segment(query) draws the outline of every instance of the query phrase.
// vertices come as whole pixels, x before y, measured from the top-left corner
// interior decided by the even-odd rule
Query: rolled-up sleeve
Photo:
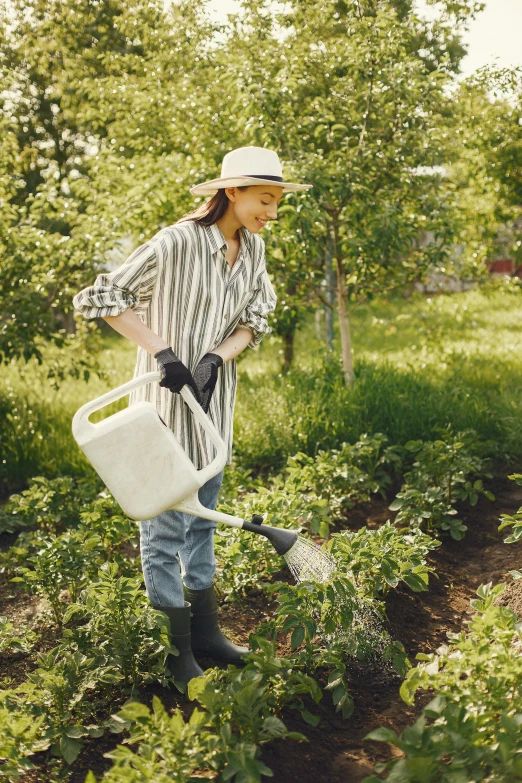
[[[101,273],[95,280],[93,285],[85,288],[73,297],[73,303],[74,309],[88,319],[109,316],[117,316],[129,307],[138,312],[146,308],[151,299],[157,272],[157,256],[158,244],[155,238],[136,249],[119,268],[109,273]]]
[[[237,324],[238,327],[247,327],[252,333],[252,338],[248,345],[249,347],[254,348],[258,346],[265,335],[271,334],[272,330],[268,324],[267,316],[274,310],[277,302],[277,296],[264,266],[257,278],[255,287],[250,300],[244,309]]]

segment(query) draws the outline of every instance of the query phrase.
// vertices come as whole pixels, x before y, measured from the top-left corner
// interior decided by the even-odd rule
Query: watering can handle
[[[180,391],[181,395],[196,419],[208,435],[217,452],[215,457],[210,464],[199,470],[198,473],[204,483],[221,471],[226,462],[227,454],[225,445],[215,426],[197,401],[192,391],[186,385]],[[87,423],[92,426],[88,419],[91,414],[111,403],[120,399],[141,386],[149,383],[162,381],[162,372],[154,371],[137,377],[87,403],[76,412],[72,424],[73,434]]]

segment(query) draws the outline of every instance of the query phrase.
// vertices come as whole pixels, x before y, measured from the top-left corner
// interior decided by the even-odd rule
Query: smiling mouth
[[[258,218],[256,218],[256,220],[260,225],[264,226],[268,221],[264,221]]]

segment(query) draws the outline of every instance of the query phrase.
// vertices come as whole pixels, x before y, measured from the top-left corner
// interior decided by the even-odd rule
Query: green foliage
[[[67,590],[71,600],[75,602],[81,589],[97,572],[99,553],[95,551],[99,543],[97,535],[86,536],[83,531],[70,530],[57,537],[45,539],[35,553],[27,558],[28,566],[22,566],[17,569],[18,575],[10,581],[22,583],[35,593],[46,597],[52,609],[55,622],[61,626],[63,614],[67,607],[62,598],[62,591]]]
[[[362,528],[356,532],[343,531],[334,534],[327,547],[339,565],[353,580],[356,588],[373,597],[384,596],[401,582],[405,583],[415,592],[427,591],[429,575],[436,570],[426,564],[426,555],[442,543],[414,527],[400,530],[388,520],[376,530]]]
[[[268,588],[268,592],[276,592],[278,604],[273,619],[260,627],[265,633],[273,634],[277,631],[291,634],[291,647],[294,652],[292,660],[297,668],[313,674],[319,668],[330,670],[327,690],[331,690],[333,702],[345,719],[353,713],[354,705],[346,676],[347,664],[351,661],[369,662],[373,657],[382,662],[389,661],[397,673],[404,674],[409,665],[401,644],[392,640],[382,626],[383,605],[373,597],[355,588],[349,576],[339,570],[329,579],[327,584],[309,581],[294,585],[275,583]],[[314,717],[307,712],[302,715],[308,722],[313,723]]]
[[[512,531],[508,537],[504,539],[504,543],[514,543],[522,539],[522,507],[513,515],[502,514],[500,518],[501,519],[501,523],[499,527],[499,531],[504,529],[507,527],[512,527]],[[522,474],[515,473],[509,476],[510,479],[514,480],[517,484],[522,485]]]
[[[483,68],[462,82],[456,92],[454,123],[457,131],[448,139],[452,163],[447,172],[457,187],[457,202],[462,228],[462,255],[466,262],[483,268],[491,258],[513,258],[519,264],[522,259],[520,241],[521,185],[519,173],[521,160],[519,119],[522,93],[520,71],[516,69],[502,69],[492,65]]]
[[[13,652],[29,653],[34,647],[39,638],[38,634],[28,628],[20,630],[15,630],[12,622],[6,617],[0,615],[0,653]]]
[[[194,709],[189,720],[185,721],[179,708],[169,715],[157,695],[153,697],[153,710],[138,702],[129,702],[114,716],[115,728],[120,724],[119,729],[129,728],[129,736],[126,742],[133,745],[140,744],[135,752],[123,744],[105,755],[113,761],[113,766],[103,777],[104,783],[169,783],[173,780],[180,783],[191,780],[194,768],[205,767],[212,756],[209,744],[213,734],[205,729],[206,714],[200,710]],[[95,783],[95,779],[91,772],[91,779]]]
[[[216,530],[214,543],[217,565],[215,580],[216,587],[229,603],[235,602],[245,595],[248,590],[254,588],[258,590],[263,589],[265,579],[280,571],[283,563],[265,539],[258,535],[246,533],[242,535],[234,529],[230,529],[223,527]]]
[[[315,234],[309,230],[307,217],[299,223],[303,230],[292,243],[298,246],[275,260],[288,320],[299,304],[303,308],[312,294],[321,297],[319,266],[332,265],[332,255],[324,250],[331,240],[338,283],[338,310],[347,319],[347,301],[356,302],[418,278],[432,265],[446,269],[451,262],[448,250],[458,231],[453,187],[435,168],[446,161],[449,145],[446,130],[452,119],[451,101],[445,88],[450,84],[452,71],[462,53],[456,34],[462,20],[446,6],[452,25],[421,22],[412,3],[374,2],[315,5],[311,0],[292,1],[268,12],[261,1],[244,5],[241,23],[225,49],[227,62],[237,57],[240,65],[226,77],[239,127],[248,142],[283,150],[294,171],[314,187],[306,197],[319,212]],[[343,371],[351,376],[351,349],[344,330],[342,334]],[[292,224],[284,212],[280,234],[277,226],[275,237],[285,239]],[[288,201],[299,213],[304,199],[291,195]],[[436,242],[418,241],[428,230],[436,236]],[[309,256],[308,265],[300,264],[302,255]],[[259,40],[263,42],[263,58],[259,58]]]
[[[304,492],[291,481],[287,481],[277,476],[268,487],[259,486],[255,492],[247,492],[228,502],[220,505],[219,510],[244,519],[251,519],[253,514],[260,514],[268,525],[293,529],[298,529],[305,525],[317,530],[328,530],[327,516],[329,512],[327,499],[319,496],[315,491]],[[260,577],[266,578],[280,570],[283,561],[274,552],[273,547],[258,535],[245,533],[240,534],[235,530],[218,529],[215,539],[215,547],[218,564],[218,577],[220,589],[227,595],[227,600],[235,600],[251,586],[259,586]]]
[[[486,467],[488,462],[477,453],[482,446],[478,441],[474,432],[469,431],[452,436],[449,429],[446,434],[446,440],[438,440],[431,442],[412,441],[405,444],[405,449],[415,455],[416,459],[411,470],[404,475],[405,483],[390,507],[391,510],[399,510],[394,522],[419,527],[425,527],[430,533],[439,529],[442,533],[449,532],[452,538],[460,541],[468,527],[454,517],[458,513],[453,504],[467,500],[472,506],[476,504],[481,494],[493,501],[495,496],[483,487],[482,480],[476,476],[493,477]]]
[[[287,731],[282,722],[272,718],[286,706],[290,704],[297,708],[302,706],[301,696],[309,695],[318,703],[322,694],[314,679],[296,670],[291,660],[277,656],[274,643],[261,637],[251,637],[254,651],[244,658],[248,664],[239,670],[231,667],[227,670],[214,669],[207,677],[194,679],[189,686],[189,697],[198,701],[208,712],[213,726],[223,736],[230,737],[239,733],[243,742],[259,744],[279,736],[287,735]],[[302,739],[302,735],[293,735],[292,738]]]
[[[196,706],[187,722],[178,708],[170,716],[158,698],[153,696],[153,710],[138,702],[129,702],[114,717],[114,730],[129,729],[127,744],[138,745],[136,752],[122,745],[106,755],[113,760],[113,766],[103,778],[104,783],[154,781],[176,780],[180,783],[193,779],[193,771],[207,769],[218,772],[220,780],[238,783],[261,783],[261,775],[271,776],[271,771],[259,758],[262,745],[274,739],[306,740],[302,734],[288,731],[285,725],[276,715],[286,704],[301,704],[301,697],[307,693],[317,702],[321,697],[320,689],[312,678],[295,671],[289,660],[276,657],[274,644],[263,638],[251,637],[256,651],[246,657],[247,664],[241,671],[231,666],[226,670],[215,669],[208,674],[194,679],[189,684],[189,697],[199,703],[203,710]]]
[[[92,501],[102,486],[99,479],[82,478],[76,480],[69,476],[63,476],[52,479],[36,476],[31,479],[28,489],[11,496],[0,512],[0,532],[11,532],[17,529],[33,525],[47,535],[55,534],[67,527],[76,527],[79,523],[82,508]]]
[[[22,583],[34,593],[45,596],[51,606],[55,621],[60,625],[68,604],[63,601],[65,590],[72,603],[76,601],[81,590],[96,577],[99,568],[108,560],[112,561],[122,574],[133,575],[136,569],[133,561],[123,556],[122,552],[127,543],[136,544],[137,528],[135,522],[124,516],[115,500],[105,491],[89,503],[93,488],[87,480],[88,493],[86,497],[81,481],[78,490],[70,478],[66,486],[61,486],[60,500],[64,503],[62,513],[52,490],[45,493],[44,500],[40,501],[40,483],[55,484],[41,479],[26,492],[10,500],[12,513],[35,521],[38,528],[35,532],[28,533],[3,556],[5,567],[17,574],[11,581]],[[48,534],[67,523],[79,526],[69,528],[59,535]],[[86,504],[83,510],[70,511],[73,503],[82,503]],[[36,512],[32,511],[36,494]]]
[[[117,685],[125,691],[134,692],[140,684],[163,679],[165,657],[170,652],[177,653],[170,645],[168,619],[161,613],[153,610],[142,588],[141,578],[132,578],[120,575],[117,564],[107,562],[100,568],[97,579],[82,591],[78,602],[69,605],[62,621],[67,624],[74,618],[76,622],[83,621],[79,626],[63,631],[66,647],[93,657],[99,670],[98,680],[107,684]]]
[[[515,391],[522,381],[522,372],[518,357],[522,352],[517,330],[518,296],[498,293],[487,299],[479,290],[462,294],[405,300],[402,296],[388,302],[380,298],[353,313],[352,328],[360,346],[355,363],[356,384],[346,389],[339,361],[323,351],[310,322],[295,338],[298,361],[286,376],[277,376],[279,343],[262,345],[263,352],[242,364],[235,416],[235,463],[264,475],[283,470],[289,457],[299,451],[313,457],[320,450],[338,449],[343,442],[353,444],[364,434],[383,433],[391,444],[404,446],[410,440],[437,441],[449,423],[454,434],[472,429],[486,445],[484,455],[514,468],[518,464],[522,434],[520,403]],[[263,380],[263,394],[259,394],[260,376]]]
[[[476,433],[472,431],[462,432],[452,437],[451,430],[447,430],[446,440],[437,440],[426,443],[419,441],[408,442],[404,448],[417,456],[411,471],[404,475],[407,484],[421,486],[429,484],[445,489],[447,499],[449,503],[459,500],[469,500],[471,505],[475,505],[481,493],[490,499],[494,501],[494,495],[483,490],[481,480],[471,484],[467,477],[479,475],[491,478],[492,474],[486,469],[488,461],[479,456],[478,452],[482,444],[478,443]]]
[[[328,504],[331,513],[336,517],[343,516],[356,505],[368,501],[373,494],[380,494],[383,498],[401,467],[400,447],[386,446],[387,437],[379,433],[370,436],[364,433],[354,445],[344,443],[340,449],[322,450],[313,458],[301,452],[289,459],[286,470],[287,479],[284,485],[295,492],[306,493],[313,492]],[[310,529],[324,538],[328,538],[328,518],[311,519]]]
[[[189,154],[196,133],[204,151],[202,109],[215,129],[220,115],[211,105],[218,95],[209,96],[206,49],[212,30],[199,10],[186,1],[166,11],[161,3],[138,0],[129,5],[118,0],[101,8],[76,0],[66,9],[60,1],[31,0],[27,3],[15,0],[0,19],[0,78],[10,97],[0,125],[0,232],[2,289],[0,308],[6,314],[0,334],[0,359],[41,359],[45,344],[52,343],[62,352],[50,370],[50,378],[87,378],[97,367],[96,324],[73,323],[71,297],[84,286],[126,233],[139,234],[145,225],[167,224],[186,199],[184,182],[196,163]],[[193,96],[200,92],[199,101],[182,103],[178,97],[186,91]],[[231,134],[224,128],[215,135],[229,140]],[[49,51],[61,51],[60,60],[48,56]],[[177,180],[184,166],[187,174]]]
[[[522,674],[522,659],[513,642],[520,639],[521,625],[512,609],[494,605],[494,599],[505,590],[504,582],[493,587],[490,583],[477,588],[478,599],[471,600],[471,605],[476,613],[469,622],[469,632],[447,633],[451,644],[441,646],[434,655],[417,654],[418,666],[411,669],[401,687],[401,696],[407,704],[411,704],[418,689],[433,690],[434,698],[423,710],[420,718],[399,737],[390,729],[380,728],[367,735],[366,739],[388,742],[404,752],[406,758],[376,765],[376,772],[390,771],[387,780],[411,783],[466,783],[470,781],[518,781],[522,776],[522,713],[520,708],[519,685]],[[365,779],[365,783],[377,783],[380,777],[372,776]]]
[[[14,690],[4,691],[0,697],[1,706],[11,711],[14,725],[26,715],[32,716],[40,730],[38,737],[53,754],[62,757],[67,764],[72,764],[81,750],[86,737],[100,737],[107,727],[114,728],[111,722],[99,723],[99,714],[121,698],[121,693],[137,694],[139,686],[156,681],[165,682],[165,659],[168,653],[178,654],[170,645],[168,620],[163,614],[152,609],[142,589],[140,580],[119,576],[116,564],[107,563],[99,570],[98,579],[82,592],[78,602],[69,606],[63,618],[66,625],[73,619],[82,623],[73,628],[65,628],[62,641],[55,649],[39,656],[37,669],[30,673],[27,681]]]
[[[92,692],[97,686],[96,666],[93,658],[89,658],[79,652],[61,651],[57,648],[45,654],[40,654],[38,658],[38,667],[30,673],[27,681],[14,690],[1,692],[1,704],[12,713],[12,717],[15,721],[21,716],[31,716],[39,728],[39,738],[48,747],[53,755],[61,756],[69,765],[73,762],[82,748],[85,736],[101,736],[104,730],[94,723],[89,723],[102,702],[92,698]]]
[[[44,720],[43,716],[35,719],[29,714],[13,714],[8,708],[0,707],[0,757],[2,761],[0,768],[0,779],[6,780],[10,783],[14,783],[27,773],[35,769],[35,765],[31,762],[31,756],[48,748],[50,741],[41,737],[41,728]]]

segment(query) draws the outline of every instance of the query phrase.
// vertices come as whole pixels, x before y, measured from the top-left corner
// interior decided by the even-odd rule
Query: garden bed
[[[433,652],[447,641],[446,632],[466,629],[466,618],[471,615],[470,603],[480,583],[510,581],[509,571],[519,567],[519,547],[504,544],[505,535],[498,531],[499,515],[514,513],[522,504],[522,488],[507,480],[496,482],[494,503],[482,497],[476,506],[462,510],[460,516],[469,529],[462,541],[444,538],[442,547],[430,553],[428,560],[438,576],[430,575],[429,592],[413,593],[404,583],[389,593],[386,600],[388,630],[393,638],[402,642],[412,663],[417,652]],[[287,708],[281,716],[289,729],[304,732],[310,743],[276,740],[264,746],[262,759],[274,772],[273,780],[283,782],[297,780],[303,783],[320,781],[357,783],[372,772],[376,762],[387,760],[400,752],[385,744],[362,739],[373,729],[379,726],[390,728],[399,733],[414,720],[431,697],[429,692],[423,692],[409,708],[399,696],[400,678],[391,671],[357,665],[348,669],[348,679],[355,704],[354,714],[347,720],[341,719],[326,694],[318,705],[310,705],[322,719],[317,727],[304,724],[299,715]],[[242,603],[223,604],[221,608],[222,625],[238,643],[246,643],[250,632],[262,621],[268,617],[274,605],[261,591],[251,590]],[[43,608],[41,599],[21,593],[15,586],[3,583],[0,597],[0,614],[7,616],[17,626],[34,625]],[[102,739],[89,739],[72,768],[71,783],[83,783],[87,772],[91,768],[99,777],[111,762],[102,755],[122,740],[119,735],[105,735]],[[355,530],[364,524],[374,529],[391,516],[384,501],[376,500],[360,507],[346,518],[345,526]],[[19,682],[36,664],[36,649],[29,654],[2,655],[0,662],[0,676]],[[149,686],[141,691],[140,700],[149,704],[153,695],[159,695],[166,707],[180,707],[187,718],[194,705],[175,691],[168,691],[158,686]],[[499,600],[520,612],[521,596],[516,582]],[[43,651],[52,647],[58,630],[50,622],[43,632],[38,648]],[[46,780],[45,766],[22,777],[24,783],[35,783]],[[289,654],[289,636],[279,637],[278,650],[280,655]],[[280,572],[273,579],[288,579],[288,573]],[[327,683],[320,673],[317,679],[322,687]],[[201,661],[202,665],[213,665],[210,661]]]

